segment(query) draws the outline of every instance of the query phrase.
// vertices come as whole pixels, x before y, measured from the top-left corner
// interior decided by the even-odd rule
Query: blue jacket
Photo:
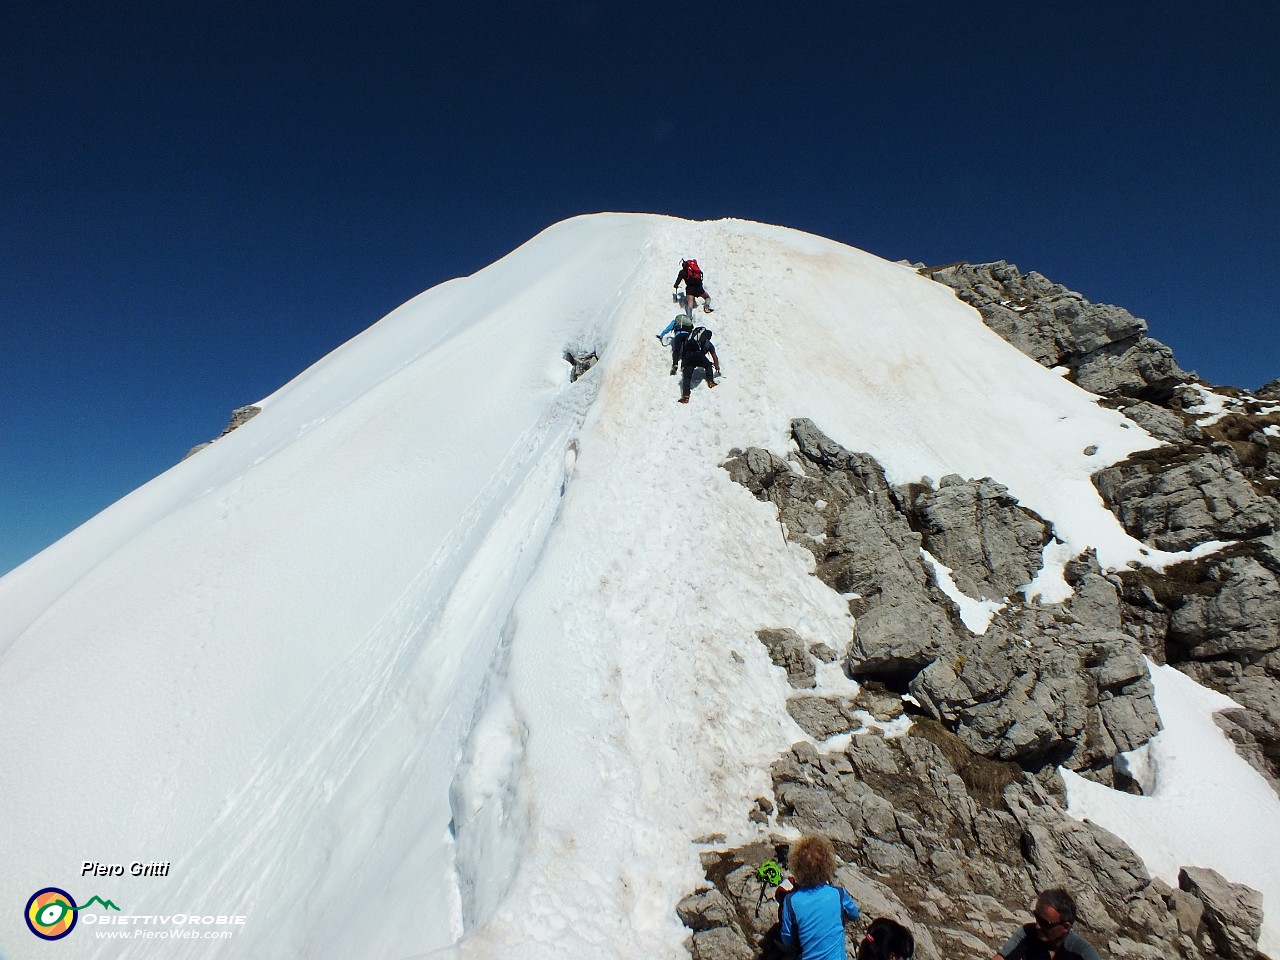
[[[673,331],[676,323],[688,319],[683,315],[677,315],[657,336],[658,339]],[[676,335],[687,335],[694,325],[690,320],[688,330],[679,331]]]
[[[858,906],[843,888],[827,885],[799,888],[787,895],[781,908],[781,938],[784,945],[800,949],[802,960],[845,960],[846,955],[843,924],[844,918],[857,919],[860,915]]]

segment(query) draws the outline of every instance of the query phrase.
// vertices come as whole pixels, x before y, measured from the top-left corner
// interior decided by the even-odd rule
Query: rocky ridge
[[[1280,402],[1280,380],[1273,380],[1253,393],[1232,387],[1210,387],[1178,368],[1166,346],[1146,336],[1146,324],[1117,307],[1094,304],[1035,273],[1023,274],[1013,265],[1003,263],[921,268],[923,274],[953,287],[959,297],[977,308],[985,323],[1042,364],[1069,366],[1081,386],[1099,396],[1099,402],[1117,409],[1167,445],[1139,453],[1094,475],[1099,494],[1133,537],[1162,549],[1178,550],[1217,540],[1232,544],[1203,559],[1173,566],[1160,575],[1146,569],[1119,571],[1114,578],[1120,587],[1122,627],[1156,663],[1172,663],[1201,683],[1232,697],[1243,709],[1219,713],[1219,720],[1254,766],[1280,790]],[[1099,358],[1125,357],[1123,365],[1100,362]]]
[[[255,405],[247,405],[234,409],[228,423],[216,439],[200,443],[189,450],[182,459],[187,459],[238,428],[261,412],[261,408]]]
[[[817,577],[847,598],[856,627],[845,651],[810,645],[785,625],[762,625],[757,635],[794,690],[787,711],[814,741],[797,743],[772,765],[772,797],[761,797],[743,817],[762,826],[760,842],[703,854],[707,884],[679,905],[695,959],[769,956],[778,913],[754,872],[762,860],[785,857],[787,836],[813,831],[831,837],[842,863],[838,877],[869,916],[892,915],[914,927],[921,957],[993,954],[1039,889],[1061,885],[1076,892],[1083,913],[1079,929],[1108,955],[1125,958],[1254,958],[1261,921],[1261,895],[1204,870],[1184,868],[1176,890],[1148,874],[1140,859],[1116,836],[1067,816],[1059,765],[1120,789],[1141,792],[1117,757],[1147,741],[1160,727],[1143,656],[1173,665],[1243,706],[1218,716],[1242,753],[1280,790],[1280,416],[1277,381],[1252,394],[1228,388],[1209,389],[1178,367],[1167,347],[1145,336],[1146,324],[1116,306],[1096,305],[1041,276],[1003,263],[921,269],[953,287],[1004,337],[1047,367],[1066,367],[1072,380],[1167,444],[1102,470],[1094,478],[1100,494],[1132,536],[1160,549],[1179,550],[1215,540],[1229,544],[1216,552],[1166,569],[1101,570],[1091,553],[1076,558],[1065,571],[1075,593],[1065,604],[1028,603],[1017,591],[1034,577],[1053,529],[990,478],[947,477],[894,488],[872,456],[843,449],[806,419],[792,421],[793,449],[784,457],[759,448],[733,451],[724,465],[730,476],[776,509],[785,536],[813,553]],[[969,629],[955,603],[939,588],[931,560],[949,567],[961,593],[1002,604],[982,633]],[[817,663],[836,660],[862,685],[855,699],[813,694]],[[905,710],[913,721],[907,736],[836,736],[887,730]]]
[[[1023,352],[1047,367],[1066,367],[1069,377],[1085,390],[1103,396],[1121,395],[1139,400],[1161,402],[1171,397],[1176,387],[1195,377],[1179,368],[1169,347],[1146,336],[1147,323],[1118,306],[1091,303],[1078,294],[1034,271],[1024,275],[1016,266],[1001,261],[989,264],[960,263],[919,269],[922,274],[954,288],[959,298],[978,309],[987,325]]]

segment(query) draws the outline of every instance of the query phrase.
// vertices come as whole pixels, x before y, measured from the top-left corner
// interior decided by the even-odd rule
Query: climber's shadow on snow
[[[703,370],[700,368],[694,371],[690,379],[690,390],[695,389],[700,384],[705,384],[708,380],[708,378]]]

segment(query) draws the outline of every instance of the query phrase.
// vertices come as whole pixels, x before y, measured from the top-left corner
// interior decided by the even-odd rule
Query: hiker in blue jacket
[[[788,865],[796,886],[782,901],[780,938],[785,946],[799,949],[801,960],[846,960],[844,920],[860,917],[859,907],[843,888],[831,885],[837,863],[830,842],[820,836],[806,836],[791,848]]]
[[[695,324],[686,314],[682,313],[677,315],[661,332],[656,335],[660,342],[668,333],[672,334],[671,346],[672,360],[670,375],[675,375],[682,355],[684,345]]]

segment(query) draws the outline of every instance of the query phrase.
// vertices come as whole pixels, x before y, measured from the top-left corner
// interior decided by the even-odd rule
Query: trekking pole
[[[776,861],[768,860],[761,864],[756,873],[757,878],[761,880],[761,889],[756,908],[755,915],[758,919],[767,886],[778,886],[782,881],[782,871]]]

